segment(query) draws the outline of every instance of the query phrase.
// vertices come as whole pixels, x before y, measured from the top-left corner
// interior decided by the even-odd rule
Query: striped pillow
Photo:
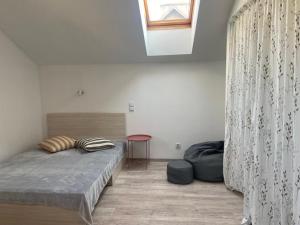
[[[95,137],[96,138],[82,138],[76,141],[75,145],[76,147],[84,150],[90,152],[102,150],[114,148],[116,146],[109,140],[107,140],[103,138],[99,138]]]
[[[40,148],[49,152],[53,153],[65,150],[70,149],[75,147],[75,139],[69,137],[63,136],[57,136],[45,140],[40,143],[39,146]]]

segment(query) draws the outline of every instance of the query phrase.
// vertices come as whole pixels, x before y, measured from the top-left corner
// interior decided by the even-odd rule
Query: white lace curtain
[[[224,168],[225,182],[228,188],[243,192],[245,197],[244,210],[244,216],[251,221],[253,225],[300,225],[300,114],[299,110],[300,102],[300,0],[251,0],[229,21],[228,30],[227,76],[226,101],[226,124]]]

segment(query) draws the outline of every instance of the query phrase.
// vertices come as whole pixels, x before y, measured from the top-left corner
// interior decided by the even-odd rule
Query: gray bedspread
[[[92,224],[92,213],[101,193],[106,185],[112,174],[112,170],[115,168],[122,158],[124,153],[124,143],[120,142],[116,142],[116,148],[90,153],[74,149],[52,154],[47,153],[41,150],[34,150],[22,153],[15,156],[9,160],[0,164],[0,203],[25,204],[41,205],[59,207],[78,211],[83,220],[88,224]]]

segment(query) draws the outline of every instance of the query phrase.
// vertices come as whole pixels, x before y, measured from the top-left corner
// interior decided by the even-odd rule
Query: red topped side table
[[[145,146],[146,154],[146,159],[147,163],[150,157],[150,140],[153,138],[149,135],[145,134],[137,134],[135,135],[131,135],[127,137],[128,145],[128,153],[127,157],[129,160],[130,154],[130,149],[131,151],[131,159],[133,159],[133,151],[134,143],[137,142],[145,142],[146,148]]]

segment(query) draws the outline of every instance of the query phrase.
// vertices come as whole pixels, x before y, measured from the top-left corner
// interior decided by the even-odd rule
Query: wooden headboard
[[[48,137],[63,135],[72,137],[76,138],[83,137],[104,137],[110,139],[117,140],[121,140],[125,139],[126,135],[126,118],[124,113],[49,113],[47,117]]]

